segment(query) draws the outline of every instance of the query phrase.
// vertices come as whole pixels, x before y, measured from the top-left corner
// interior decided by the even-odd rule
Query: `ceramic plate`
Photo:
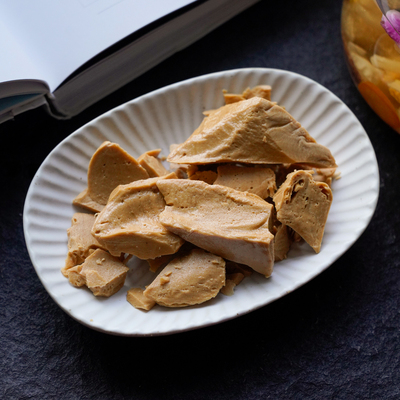
[[[73,133],[56,147],[44,161],[34,178],[27,195],[24,211],[24,229],[27,246],[32,262],[42,283],[57,304],[72,317],[85,325],[97,330],[118,335],[136,336],[169,334],[215,324],[244,314],[266,305],[292,291],[319,274],[336,260],[357,240],[368,224],[376,206],[379,188],[378,168],[373,148],[362,126],[345,104],[324,87],[305,77],[287,71],[268,69],[243,69],[221,72],[195,78],[163,88],[129,102],[102,115]],[[342,178],[333,182],[333,202],[326,226],[321,252],[317,254],[305,243],[293,247],[287,259],[276,264],[270,280],[254,273],[236,288],[234,295],[228,297],[220,294],[214,299],[202,305],[179,309],[170,309],[157,306],[148,312],[138,311],[126,301],[127,288],[147,285],[154,278],[145,261],[131,260],[129,273],[123,288],[109,299],[94,297],[89,290],[73,288],[60,272],[67,254],[67,229],[70,225],[73,213],[79,211],[72,206],[72,199],[86,187],[88,162],[96,149],[104,140],[116,142],[135,157],[151,149],[162,148],[162,155],[168,155],[170,144],[183,142],[201,122],[204,110],[213,109],[223,105],[222,89],[237,93],[257,84],[268,84],[272,86],[272,100],[284,106],[310,133],[320,143],[330,148],[338,164]]]

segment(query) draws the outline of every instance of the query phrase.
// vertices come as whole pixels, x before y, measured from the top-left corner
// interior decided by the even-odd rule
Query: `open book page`
[[[8,27],[4,23],[4,19],[0,17],[0,82],[17,81],[15,80],[25,79],[29,76],[39,80],[43,80],[46,78],[41,71],[37,69],[36,65],[32,61],[16,39],[16,38],[10,31]],[[13,95],[13,88],[18,86],[18,82],[13,82],[17,84],[7,85],[7,87],[2,87],[0,97],[4,97]]]
[[[175,18],[171,23],[166,23],[158,26],[129,44],[117,50],[113,54],[98,61],[74,76],[54,92],[55,98],[52,104],[54,108],[60,115],[69,116],[75,115],[95,102],[148,70],[167,58],[205,35],[240,12],[257,2],[259,0],[210,0],[201,3]]]
[[[164,16],[184,6],[194,2],[193,0],[51,0],[17,0],[0,2],[0,10],[1,20],[4,25],[3,30],[9,32],[9,41],[0,40],[0,53],[8,58],[7,67],[3,74],[4,65],[0,66],[0,82],[15,79],[34,79],[45,80],[52,91],[76,69],[103,50],[135,31]]]

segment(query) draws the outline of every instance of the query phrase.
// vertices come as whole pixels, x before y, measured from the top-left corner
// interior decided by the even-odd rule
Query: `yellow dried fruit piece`
[[[395,80],[395,81],[388,84],[389,90],[390,93],[395,100],[400,103],[400,80]]]
[[[386,83],[392,82],[400,79],[400,71],[397,73],[391,71],[386,71],[382,77],[382,81]]]
[[[342,10],[342,18],[341,22],[342,32],[346,41],[349,40],[365,49],[369,49],[384,32],[384,30],[379,24],[382,14],[375,2],[370,0],[356,0],[358,1],[344,2]]]
[[[400,70],[400,56],[398,60],[396,60],[390,59],[386,57],[380,56],[376,54],[370,58],[371,63],[376,67],[384,70],[393,72],[398,73]]]
[[[347,43],[347,47],[349,52],[352,53],[358,54],[358,55],[363,57],[367,57],[367,52],[365,49],[350,41],[350,42]]]
[[[400,132],[400,120],[397,111],[391,102],[385,94],[377,86],[370,82],[362,82],[357,86],[361,94],[370,106],[382,120],[386,122],[390,126],[397,131]]]
[[[378,84],[382,78],[383,74],[384,74],[382,70],[373,65],[368,59],[354,52],[350,52],[350,57],[353,62],[356,69],[360,75],[361,81],[369,81],[375,83],[373,84]]]

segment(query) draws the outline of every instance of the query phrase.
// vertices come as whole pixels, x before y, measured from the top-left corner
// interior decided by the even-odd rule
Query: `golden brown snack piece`
[[[86,187],[86,189],[76,196],[72,203],[73,203],[73,205],[82,207],[87,210],[92,212],[95,213],[101,212],[104,207],[104,205],[98,203],[91,198],[88,193],[88,189]]]
[[[78,265],[74,267],[67,270],[67,276],[69,281],[72,285],[76,287],[80,287],[85,286],[86,282],[86,279],[81,273],[83,265]]]
[[[336,167],[335,161],[329,149],[317,143],[301,125],[287,112],[281,107],[267,100],[257,97],[224,106],[210,114],[184,143],[171,152],[167,160],[173,163],[205,164],[229,162],[259,164],[296,163],[305,163],[319,167]]]
[[[138,158],[138,162],[147,172],[150,178],[164,176],[170,173],[164,166],[158,156],[161,150],[157,148],[156,150],[152,150],[143,154]]]
[[[149,265],[149,269],[151,272],[155,272],[161,267],[166,265],[174,256],[174,254],[169,254],[171,255],[167,255],[161,256],[153,259],[149,259],[145,260],[147,261]]]
[[[190,165],[187,169],[187,175],[188,179],[195,180],[200,180],[209,184],[213,184],[215,180],[216,180],[218,175],[217,176],[216,168],[213,168],[216,170],[210,169],[210,165],[206,166]]]
[[[216,184],[229,187],[241,191],[246,191],[257,195],[263,198],[272,197],[276,190],[275,174],[271,169],[259,166],[239,166],[226,164],[218,167],[218,178],[213,182]]]
[[[83,263],[84,261],[95,249],[100,248],[105,249],[105,247],[96,240],[91,234],[91,230],[95,220],[95,215],[84,213],[75,213],[72,218],[71,227],[67,230],[68,238],[68,252],[65,264],[61,271],[65,277],[68,277],[68,270],[75,266]]]
[[[308,171],[300,170],[289,174],[284,182],[275,194],[273,199],[277,212],[277,217],[280,222],[290,227],[296,232],[318,253],[320,249],[325,226],[332,200],[332,191],[326,183],[313,181],[312,174]]]
[[[234,294],[234,289],[242,282],[244,278],[249,276],[252,274],[253,270],[247,266],[230,261],[226,261],[226,282],[224,286],[221,290],[221,293],[227,296],[230,296]]]
[[[171,172],[172,171],[175,172],[178,177],[178,178],[183,179],[187,177],[186,173],[189,166],[188,164],[179,164],[169,163]],[[182,144],[171,144],[169,147],[169,149],[170,153],[171,153]],[[167,159],[168,161],[168,156]]]
[[[281,167],[282,176],[284,173],[284,179],[279,183],[283,183],[283,182],[288,174],[297,170],[306,170],[313,174],[314,181],[319,182],[324,182],[331,186],[333,179],[337,176],[338,172],[336,167],[328,168],[318,168],[305,164],[293,164],[289,165]]]
[[[241,94],[235,94],[229,93],[224,89],[223,93],[225,101],[225,104],[230,104],[247,99],[255,97],[260,97],[270,101],[271,99],[271,92],[272,88],[268,85],[260,85],[252,88],[248,88]]]
[[[79,205],[88,208],[95,203],[104,206],[107,202],[110,194],[114,188],[121,184],[127,184],[134,181],[148,178],[149,176],[146,170],[130,155],[117,144],[106,141],[99,147],[93,155],[90,161],[88,171],[88,186],[87,191],[80,193],[74,201],[74,205]]]
[[[336,168],[314,168],[313,170],[314,172],[313,177],[314,181],[319,182],[324,182],[328,184],[331,188],[332,183],[332,179],[335,177],[336,173]]]
[[[153,157],[159,157],[160,153],[161,153],[161,149],[159,148],[157,149],[155,149],[147,151],[142,155],[145,155],[146,154]],[[139,157],[138,162],[140,158],[141,157]]]
[[[85,285],[92,291],[95,296],[105,297],[109,297],[119,291],[124,284],[127,272],[129,269],[117,258],[112,256],[107,252],[98,248],[88,257],[82,265],[76,267],[68,274],[70,282],[75,286],[81,286]]]
[[[240,272],[235,272],[237,273],[228,274],[227,273],[226,278],[232,281],[236,286],[240,284],[245,277],[245,275],[244,274]]]
[[[225,104],[230,104],[245,100],[245,99],[242,94],[237,94],[229,93],[224,91],[223,95],[224,97]],[[204,115],[208,116],[212,112],[216,110],[208,110]]]
[[[225,285],[221,288],[220,292],[224,295],[227,296],[231,296],[234,294],[234,290],[236,286],[235,282],[233,280],[227,279]]]
[[[157,178],[150,178],[118,186],[111,194],[107,205],[97,217],[92,230],[93,235],[113,256],[118,256],[122,253],[132,254],[142,259],[153,259],[163,255],[175,253],[184,242],[181,238],[168,231],[159,221],[159,214],[164,210],[165,202],[156,185],[159,180],[169,180],[177,176],[172,173],[166,176]]]
[[[117,144],[109,142],[104,142],[97,150],[92,157],[88,169],[88,192],[91,198],[101,204],[106,204],[111,193],[118,185],[125,184],[150,177],[144,168],[140,166],[138,162]]]
[[[234,294],[234,290],[236,286],[240,284],[245,277],[244,273],[239,272],[235,272],[237,273],[227,274],[226,277],[226,282],[223,288],[221,288],[221,293],[227,296],[230,296]]]
[[[159,217],[160,221],[167,229],[199,247],[232,261],[247,265],[265,276],[270,276],[273,268],[274,250],[273,236],[269,229],[270,218],[272,205],[253,194],[236,190],[218,185],[209,185],[201,181],[170,179],[172,180],[158,180],[157,185],[164,198],[167,205]]]
[[[275,258],[275,262],[283,260],[287,258],[287,253],[289,252],[292,241],[290,235],[289,229],[287,225],[282,224],[277,227],[277,231],[275,234],[275,248],[274,246],[275,252],[274,254]]]
[[[154,300],[148,297],[143,294],[144,290],[140,288],[132,288],[128,290],[127,295],[127,301],[133,306],[138,309],[142,309],[147,311],[151,309],[156,303]]]
[[[249,99],[255,97],[260,97],[270,101],[271,99],[271,93],[272,89],[271,86],[267,85],[259,85],[252,88],[248,88],[243,92],[243,96],[245,99]]]
[[[181,307],[204,303],[217,295],[225,283],[225,262],[222,258],[199,249],[195,249],[185,255],[176,258],[167,265],[150,285],[144,290],[144,295],[153,299],[157,304],[168,307]]]

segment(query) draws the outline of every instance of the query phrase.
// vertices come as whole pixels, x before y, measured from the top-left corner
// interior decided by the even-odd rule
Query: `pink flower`
[[[386,13],[387,14],[382,16],[381,23],[382,26],[391,38],[400,46],[400,12],[395,10],[390,10]]]

